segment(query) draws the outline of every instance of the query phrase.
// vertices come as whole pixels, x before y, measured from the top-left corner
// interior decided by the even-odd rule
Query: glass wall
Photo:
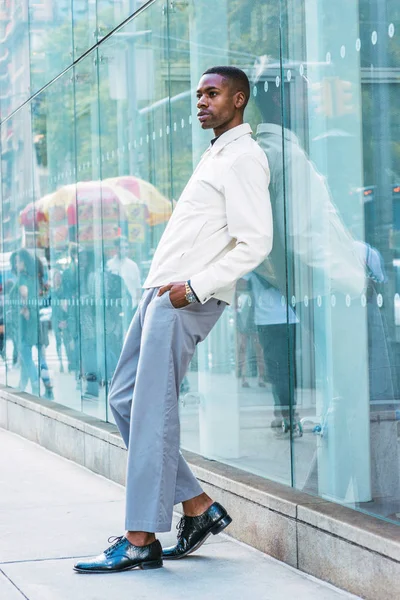
[[[204,69],[220,63],[244,68],[251,82],[251,99],[245,116],[270,163],[270,189],[275,231],[273,249],[267,260],[237,283],[235,300],[197,351],[180,388],[181,446],[196,453],[400,524],[400,404],[398,370],[400,359],[400,148],[399,144],[400,112],[396,102],[400,80],[400,10],[395,0],[328,3],[286,0],[153,1],[133,0],[38,2],[15,0],[0,4],[1,214],[1,267],[0,382],[108,420],[107,392],[129,323],[136,310],[152,256],[177,200],[213,134],[201,130],[196,118],[196,86]]]

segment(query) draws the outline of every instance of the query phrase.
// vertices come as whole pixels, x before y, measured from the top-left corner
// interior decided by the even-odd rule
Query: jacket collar
[[[218,138],[213,145],[210,145],[209,149],[210,155],[215,155],[222,150],[225,146],[243,136],[252,134],[252,130],[248,122],[228,130],[220,136]]]

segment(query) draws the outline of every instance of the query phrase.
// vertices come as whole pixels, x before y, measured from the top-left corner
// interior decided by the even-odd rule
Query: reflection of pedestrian
[[[13,277],[7,280],[5,291],[8,297],[6,316],[6,341],[11,340],[13,348],[12,355],[12,362],[13,366],[17,364],[19,353],[18,347],[19,333],[19,311],[18,307],[19,303],[18,278],[18,273],[16,265],[17,252],[13,252],[10,257],[10,264],[11,272]]]
[[[247,275],[237,283],[235,300],[236,304],[236,314],[237,356],[237,377],[241,379],[242,387],[246,388],[250,387],[247,378],[248,348],[251,348],[256,357],[256,361],[259,387],[265,387],[265,372],[263,352],[258,339],[257,328],[254,319],[254,297],[251,278]]]
[[[295,406],[294,382],[290,382],[289,361],[289,339],[294,340],[295,329],[297,320],[293,311],[289,308],[289,314],[286,305],[281,302],[282,294],[262,277],[253,272],[249,276],[252,286],[254,302],[254,323],[257,328],[260,342],[263,352],[267,379],[271,383],[274,402],[274,419],[271,424],[272,427],[280,427],[283,419],[290,419],[290,408]]]
[[[64,344],[67,356],[69,351],[68,346],[67,331],[67,314],[63,305],[62,276],[60,270],[53,270],[51,296],[52,316],[52,326],[56,343],[56,349],[59,362],[60,372],[63,373],[64,369],[62,357],[62,347]]]
[[[107,261],[104,277],[104,292],[107,300],[105,312],[106,328],[106,358],[107,380],[111,381],[123,344],[123,340],[139,301],[141,294],[141,284],[140,273],[137,263],[127,256],[129,246],[127,238],[122,236],[115,241],[116,255]]]
[[[287,127],[283,127],[281,89],[265,86],[265,72],[256,80],[257,98],[264,122],[257,128],[257,141],[268,157],[271,173],[271,202],[274,218],[274,245],[265,269],[266,279],[285,296],[289,295],[301,327],[301,353],[294,354],[294,342],[290,347],[290,363],[295,370],[304,372],[308,367],[316,393],[316,414],[324,442],[317,445],[305,489],[315,491],[316,481],[319,493],[344,501],[350,489],[354,489],[355,497],[368,499],[369,478],[367,454],[369,450],[368,428],[369,422],[367,367],[366,312],[362,302],[366,281],[364,267],[358,255],[354,241],[334,203],[325,177],[318,171],[295,134]],[[287,94],[286,98],[306,98],[305,81],[297,79],[289,85],[297,91],[296,95]],[[323,470],[316,467],[319,460],[325,462]],[[353,427],[360,433],[354,437]],[[290,114],[303,114],[301,110]]]
[[[38,337],[38,345],[39,373],[45,387],[45,397],[51,400],[54,398],[53,393],[53,389],[47,362],[46,353],[46,349],[49,345],[49,331],[51,319],[51,313],[48,276],[47,265],[46,270],[40,257],[36,257],[36,262],[38,283],[37,287],[38,299],[39,326]]]
[[[96,310],[95,277],[95,259],[93,250],[81,250],[79,253],[79,278],[80,300],[80,320],[81,360],[83,376],[85,383],[84,396],[91,398],[97,398],[99,395],[99,383],[100,375],[97,360]]]
[[[136,262],[131,259],[127,256],[129,245],[126,237],[122,236],[116,240],[115,244],[117,252],[114,257],[107,261],[106,269],[112,273],[121,277],[124,286],[121,286],[121,295],[122,305],[135,310],[139,302],[141,294],[141,284],[140,271]]]
[[[70,261],[69,265],[62,275],[62,287],[59,293],[61,298],[63,311],[65,314],[65,321],[60,321],[60,327],[63,331],[64,342],[66,347],[68,360],[68,368],[69,372],[75,372],[78,378],[79,352],[79,332],[78,315],[79,293],[79,280],[77,259],[78,255],[78,249],[76,244],[71,244],[69,249],[70,257]]]
[[[38,346],[38,318],[37,310],[34,304],[37,292],[37,273],[35,260],[26,249],[21,249],[16,254],[17,286],[19,310],[19,343],[18,343],[20,362],[20,389],[24,392],[30,380],[33,395],[39,395],[39,384],[38,369],[33,360],[32,352],[34,345]]]

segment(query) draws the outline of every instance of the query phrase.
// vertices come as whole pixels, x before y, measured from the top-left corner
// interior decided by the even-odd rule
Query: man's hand
[[[181,308],[186,306],[190,303],[186,299],[186,293],[185,282],[173,282],[160,288],[157,296],[161,296],[165,293],[169,291],[170,293],[170,300],[172,304],[175,308]]]

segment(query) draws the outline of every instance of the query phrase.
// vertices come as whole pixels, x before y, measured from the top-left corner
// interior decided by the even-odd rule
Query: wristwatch
[[[196,295],[192,289],[190,285],[190,281],[186,281],[188,282],[185,282],[185,289],[186,293],[185,296],[186,300],[190,303],[194,303],[198,302],[197,296]]]

